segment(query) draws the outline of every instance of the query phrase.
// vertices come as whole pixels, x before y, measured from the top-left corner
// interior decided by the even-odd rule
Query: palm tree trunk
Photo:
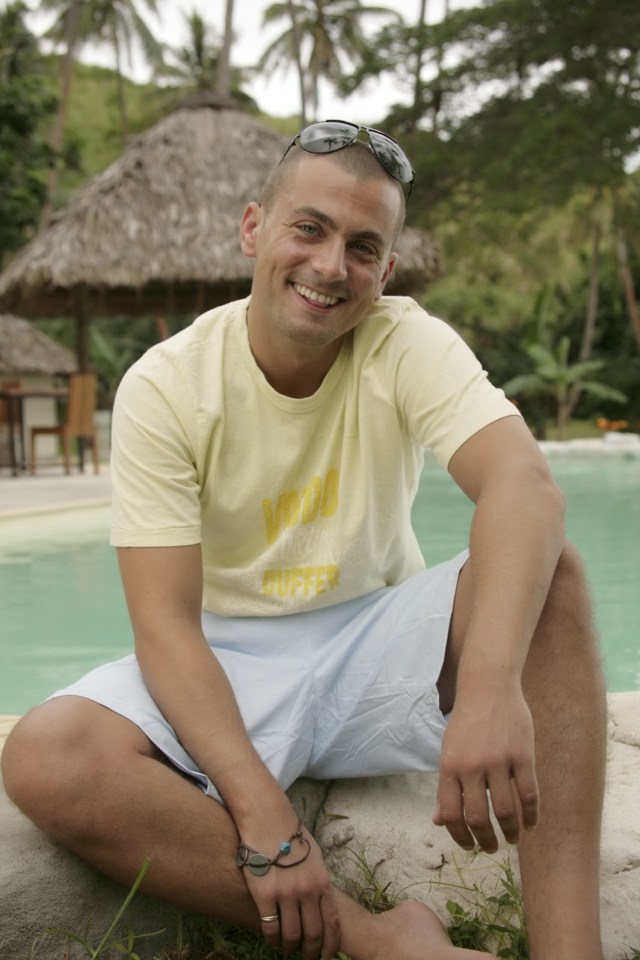
[[[117,101],[120,115],[122,136],[124,144],[128,140],[130,131],[124,83],[124,78],[122,73],[120,47],[116,24],[112,24],[112,42],[114,50],[116,63]]]
[[[308,85],[309,97],[313,114],[313,120],[317,121],[319,117],[320,84],[321,68],[319,61],[318,52],[322,47],[322,28],[320,23],[316,21],[313,28],[314,32],[312,44],[312,48],[315,52],[312,56],[308,69],[309,73]],[[322,0],[315,0],[319,17],[322,13]]]
[[[220,53],[217,66],[214,92],[222,99],[226,100],[231,97],[231,73],[230,60],[232,41],[233,37],[232,34],[233,12],[234,0],[226,0],[225,17],[225,25],[223,43]]]
[[[305,79],[301,55],[301,39],[298,21],[293,0],[288,0],[287,4],[291,23],[294,48],[294,54],[299,83],[300,105],[300,113],[301,127],[306,126],[307,120],[306,98],[305,85]]]
[[[582,338],[579,354],[579,360],[584,361],[590,359],[595,338],[598,310],[599,292],[600,258],[600,247],[602,235],[602,226],[600,220],[596,219],[593,230],[592,248],[589,272],[589,288],[588,299]],[[567,403],[569,416],[572,414],[580,398],[582,392],[579,387],[574,387],[570,392]]]
[[[557,439],[563,442],[566,438],[566,428],[571,415],[569,400],[558,402],[557,413]]]
[[[417,27],[418,44],[416,52],[412,120],[412,129],[414,129],[418,121],[422,115],[423,105],[423,84],[421,75],[423,62],[423,58],[425,47],[424,34],[427,9],[427,0],[421,0],[419,16]]]
[[[580,361],[588,360],[591,356],[596,329],[599,295],[600,249],[602,234],[602,227],[600,221],[596,220],[593,231],[592,240],[592,248],[589,273],[589,291],[586,316],[579,356]]]
[[[618,262],[623,285],[630,323],[632,331],[639,346],[640,346],[640,315],[638,311],[638,305],[631,270],[629,265],[627,247],[621,233],[618,238],[617,249]]]
[[[61,67],[61,90],[59,103],[50,138],[50,145],[54,153],[53,162],[47,176],[47,198],[41,212],[41,222],[45,222],[53,207],[54,196],[57,189],[59,174],[59,158],[64,142],[64,129],[68,112],[69,101],[75,73],[75,52],[78,36],[78,23],[79,7],[77,1],[70,6],[66,17],[64,33],[65,52]]]
[[[437,50],[436,71],[436,76],[433,87],[433,100],[432,111],[433,117],[432,122],[434,135],[438,133],[439,121],[439,116],[442,106],[443,95],[442,78],[442,65],[444,54],[444,47],[440,43]],[[450,14],[450,0],[445,0],[444,7],[443,20],[446,20]]]

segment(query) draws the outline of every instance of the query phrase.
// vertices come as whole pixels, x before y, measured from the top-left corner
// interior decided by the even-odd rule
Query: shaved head
[[[375,179],[392,183],[396,186],[400,201],[400,211],[396,231],[396,238],[404,224],[406,209],[406,202],[402,185],[387,173],[369,145],[359,141],[355,141],[345,147],[329,154],[316,154],[318,156],[327,157],[360,181],[365,181]],[[290,148],[282,160],[273,167],[263,187],[259,200],[260,204],[268,211],[277,195],[290,180],[293,168],[304,158],[317,156],[300,148],[297,144]]]

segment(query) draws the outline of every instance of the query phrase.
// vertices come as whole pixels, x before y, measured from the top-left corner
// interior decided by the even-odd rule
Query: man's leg
[[[130,886],[147,856],[151,861],[142,889],[180,907],[260,931],[258,914],[234,858],[239,836],[225,808],[163,762],[148,739],[136,726],[98,704],[76,697],[62,697],[40,706],[18,724],[6,744],[2,760],[6,791],[24,812],[49,835],[117,881]],[[423,904],[411,902],[375,917],[338,891],[337,895],[341,926],[341,950],[356,960],[460,960],[491,955],[453,948],[436,916]],[[309,949],[309,960],[318,954]]]
[[[560,559],[543,613],[537,627],[523,674],[523,690],[534,720],[536,744],[536,764],[541,798],[539,823],[532,832],[525,833],[518,845],[532,960],[602,960],[600,929],[599,856],[606,747],[606,704],[604,683],[587,587],[580,559],[572,548],[567,547]],[[455,684],[455,667],[463,647],[469,607],[470,571],[468,563],[461,573],[452,620],[448,650],[439,687],[444,710],[451,706]]]

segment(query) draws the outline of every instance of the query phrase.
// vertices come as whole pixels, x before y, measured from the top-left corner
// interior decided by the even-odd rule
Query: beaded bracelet
[[[236,864],[240,867],[247,867],[254,876],[264,876],[272,865],[283,868],[293,867],[305,861],[310,852],[310,843],[303,835],[301,818],[299,819],[296,830],[287,840],[281,842],[278,853],[272,859],[241,842],[237,849]],[[291,863],[280,863],[280,858],[287,855],[291,852],[291,846],[294,839],[307,846],[303,856]]]

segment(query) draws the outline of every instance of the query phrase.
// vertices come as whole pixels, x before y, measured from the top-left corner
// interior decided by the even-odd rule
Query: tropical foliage
[[[324,78],[335,84],[340,83],[347,62],[353,67],[362,61],[368,47],[363,25],[365,18],[391,18],[401,22],[399,14],[391,8],[363,4],[358,0],[291,0],[271,4],[265,11],[263,21],[265,25],[284,20],[287,24],[283,33],[267,47],[257,66],[268,75],[278,68],[295,65],[301,75],[300,80],[304,98],[302,112],[305,113],[304,103],[309,102],[314,118],[318,117],[320,98],[320,79]]]
[[[623,403],[627,398],[619,391],[593,379],[593,375],[601,370],[604,365],[603,360],[594,360],[571,363],[569,359],[570,341],[565,335],[560,341],[555,351],[541,344],[531,344],[526,351],[535,366],[534,372],[521,374],[513,378],[502,386],[508,396],[517,396],[521,394],[546,397],[551,397],[555,405],[558,439],[565,439],[568,420],[576,398],[583,392],[605,399]]]
[[[42,132],[42,126],[51,117],[56,105],[55,98],[42,82],[46,72],[46,66],[35,39],[24,24],[25,5],[19,2],[10,5],[0,13],[0,265],[5,251],[15,249],[38,223],[41,208],[46,200],[46,170],[51,158],[50,150]]]
[[[162,46],[156,39],[138,8],[138,3],[143,2],[152,14],[157,14],[156,0],[77,0],[40,0],[40,8],[45,11],[54,11],[56,18],[46,35],[64,50],[61,108],[64,120],[78,49],[89,42],[107,45],[113,50],[118,102],[123,138],[129,135],[129,124],[123,75],[123,59],[131,66],[133,43],[137,43],[146,61],[157,69],[162,62]]]
[[[231,98],[248,109],[257,110],[255,102],[242,88],[246,78],[246,71],[229,65],[228,75],[224,76],[224,41],[220,40],[212,26],[194,9],[189,13],[182,13],[187,31],[187,42],[181,46],[166,46],[164,50],[164,61],[158,72],[158,76],[167,82],[157,89],[157,100],[166,112],[172,109],[187,96],[194,93],[204,94],[209,93],[221,99]]]
[[[415,22],[405,22],[394,10],[350,0],[284,0],[266,7],[265,26],[281,28],[254,68],[263,74],[292,65],[300,77],[302,113],[316,116],[323,81],[346,98],[344,115],[349,116],[348,95],[376,77],[398,93],[398,103],[375,123],[401,139],[418,173],[408,211],[408,223],[432,232],[443,252],[443,276],[419,296],[428,308],[452,322],[470,342],[498,384],[541,375],[541,349],[549,351],[560,371],[582,371],[577,380],[603,384],[618,393],[568,388],[566,415],[629,422],[629,429],[640,429],[640,321],[638,309],[640,194],[640,59],[633,38],[640,35],[640,5],[631,0],[492,0],[458,10],[452,0],[441,23],[427,23],[428,2],[421,1]],[[86,37],[107,41],[117,11],[153,11],[156,0],[41,0],[56,9],[61,82],[33,80],[46,65],[32,36],[28,65],[0,78],[2,103],[20,104],[29,90],[31,127],[9,142],[8,123],[0,133],[0,165],[26,193],[17,213],[3,216],[2,244],[11,249],[23,243],[36,220],[48,168],[45,139],[49,131],[50,91],[58,90],[65,136],[51,144],[57,156],[69,159],[72,152],[85,177],[114,159],[121,147],[122,115],[115,92],[118,73],[76,63]],[[128,126],[134,131],[156,122],[186,91],[215,89],[233,31],[220,38],[202,16],[186,13],[187,40],[182,48],[164,49],[165,80],[142,87],[120,77],[126,92]],[[551,378],[544,389],[519,389],[518,404],[540,434],[559,409]],[[55,206],[78,181],[78,173],[62,164],[60,187],[48,193]],[[243,91],[244,76],[232,66],[229,91],[249,109],[256,109]],[[3,48],[25,57],[3,21]],[[63,82],[69,55],[78,82],[69,90]],[[297,119],[263,118],[289,133]],[[93,344],[104,363],[108,344]],[[226,0],[227,26],[231,22],[232,0]],[[126,51],[125,33],[120,33],[120,52]],[[10,189],[0,200],[10,204]]]

